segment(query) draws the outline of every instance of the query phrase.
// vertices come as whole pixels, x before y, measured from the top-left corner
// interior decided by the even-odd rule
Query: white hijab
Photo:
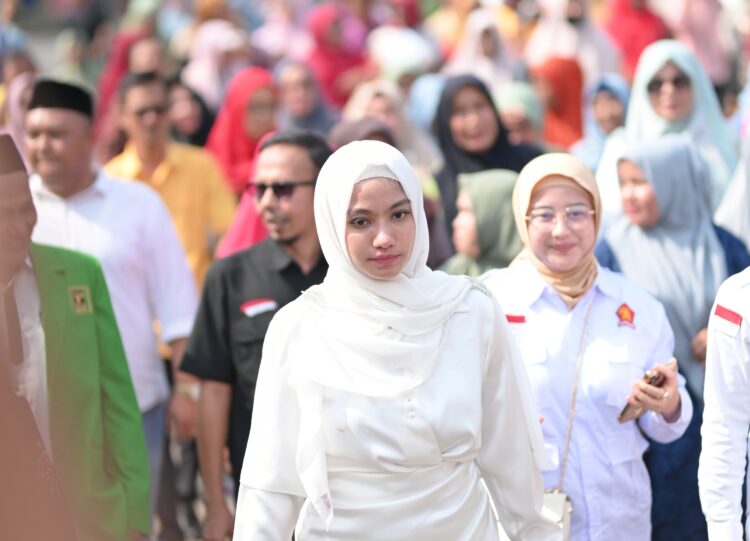
[[[309,351],[311,347],[318,351],[315,363],[302,363],[294,376],[325,386],[371,396],[391,396],[418,386],[430,376],[443,336],[444,324],[453,313],[464,309],[462,302],[471,287],[471,282],[464,277],[453,277],[439,271],[432,271],[426,265],[429,244],[428,231],[419,180],[402,153],[385,143],[370,140],[351,142],[334,153],[321,170],[316,184],[314,202],[315,220],[322,251],[329,265],[327,276],[322,284],[309,289],[303,296],[308,302],[309,325],[301,325],[309,335],[298,341]],[[355,184],[377,177],[390,178],[400,183],[410,203],[416,227],[414,246],[405,267],[397,277],[387,280],[370,279],[355,267],[346,248],[345,233],[349,204]],[[391,369],[395,359],[409,360],[409,377]]]

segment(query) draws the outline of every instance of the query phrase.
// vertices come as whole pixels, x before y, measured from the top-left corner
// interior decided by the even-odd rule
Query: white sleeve
[[[705,405],[702,428],[702,447],[698,475],[701,504],[707,520],[710,540],[742,540],[741,514],[741,493],[744,479],[748,432],[750,425],[750,331],[746,320],[733,324],[715,315],[713,309],[708,328],[708,344],[704,393]]]
[[[546,462],[540,425],[533,404],[531,387],[519,352],[509,333],[504,316],[493,297],[494,313],[490,319],[492,327],[491,341],[486,362],[482,391],[482,420],[481,449],[476,459],[489,493],[495,505],[502,526],[511,539],[536,540],[550,540],[559,538],[559,528],[542,516],[543,485],[538,465],[541,461]]]
[[[693,405],[685,386],[686,382],[684,377],[678,374],[678,383],[681,401],[680,417],[672,422],[667,422],[660,413],[650,411],[638,420],[639,427],[652,439],[660,443],[669,443],[676,440],[684,434],[692,418],[693,412]],[[674,348],[674,335],[665,313],[661,308],[661,322],[657,336],[657,341],[649,357],[647,365],[650,368],[657,364],[667,364],[673,356]]]
[[[169,213],[156,192],[148,194],[149,198],[144,197],[143,202],[147,207],[143,213],[146,221],[143,241],[145,249],[143,256],[149,258],[151,263],[147,267],[147,283],[153,312],[161,327],[161,340],[166,343],[176,339],[189,337],[197,309],[197,292],[194,278],[187,262],[186,254],[181,245]]]
[[[241,482],[236,509],[233,541],[286,541],[290,540],[303,503],[305,498],[292,495],[252,488]]]

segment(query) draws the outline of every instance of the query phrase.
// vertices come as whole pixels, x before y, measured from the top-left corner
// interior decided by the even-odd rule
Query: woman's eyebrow
[[[403,199],[397,202],[390,207],[392,209],[401,206],[405,204],[410,204],[410,200],[407,198],[403,198]]]

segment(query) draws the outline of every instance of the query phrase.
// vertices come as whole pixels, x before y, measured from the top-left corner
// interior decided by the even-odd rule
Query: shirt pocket
[[[609,459],[612,484],[618,487],[623,494],[617,497],[625,501],[641,501],[645,498],[650,499],[651,490],[649,477],[642,459],[643,454],[648,447],[648,443],[634,427],[626,430],[615,430],[608,433],[606,437],[607,454]]]
[[[238,374],[238,382],[250,401],[247,407],[251,407],[261,359],[264,339],[273,314],[266,313],[250,318],[245,317],[233,322],[231,329],[231,343],[234,366]]]
[[[549,404],[550,367],[549,358],[543,342],[537,337],[532,336],[528,333],[517,331],[512,334],[520,351],[522,359],[526,368],[527,374],[535,395],[535,402],[537,411],[541,414]]]
[[[601,352],[604,370],[601,375],[601,384],[607,390],[604,396],[604,401],[607,405],[617,409],[618,411],[624,407],[627,398],[632,392],[631,387],[634,382],[642,377],[645,370],[647,358],[643,349],[639,344],[632,342],[627,344],[617,345],[612,344]]]

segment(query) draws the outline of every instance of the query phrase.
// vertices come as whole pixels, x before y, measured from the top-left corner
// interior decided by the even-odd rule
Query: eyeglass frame
[[[246,188],[257,201],[262,199],[267,189],[271,189],[274,196],[278,199],[288,199],[292,197],[295,191],[298,186],[308,186],[315,185],[317,179],[308,179],[310,180],[294,181],[285,181],[270,183],[260,183],[252,182],[247,184]],[[283,190],[289,190],[289,193],[281,193]]]
[[[567,206],[561,211],[555,211],[550,207],[542,207],[539,209],[532,209],[531,213],[525,216],[526,221],[536,227],[541,231],[552,231],[556,226],[561,215],[565,216],[565,223],[568,228],[575,229],[584,225],[585,221],[582,216],[580,222],[570,220],[569,216],[570,210],[576,207],[587,217],[592,217],[596,214],[596,210],[588,207],[585,203],[575,203],[575,204]],[[533,210],[543,210],[551,212],[553,216],[552,222],[538,222],[533,219],[542,217],[539,215],[533,216]]]

